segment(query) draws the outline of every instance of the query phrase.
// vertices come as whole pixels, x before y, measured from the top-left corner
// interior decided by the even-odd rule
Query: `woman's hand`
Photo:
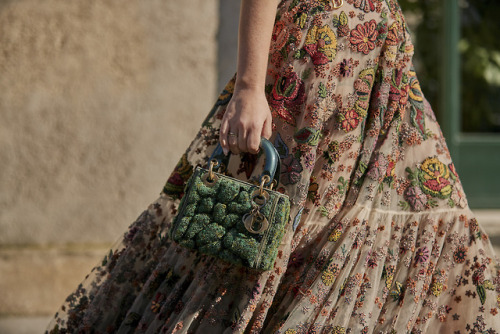
[[[233,154],[238,154],[241,152],[249,152],[254,154],[259,151],[261,137],[270,138],[272,131],[272,121],[271,112],[263,90],[251,88],[238,88],[236,87],[222,120],[220,131],[220,142],[226,156],[230,150]]]

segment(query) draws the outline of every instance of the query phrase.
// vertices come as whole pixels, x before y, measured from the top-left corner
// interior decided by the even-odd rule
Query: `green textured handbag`
[[[260,270],[272,270],[276,258],[279,246],[289,220],[290,202],[288,196],[272,190],[272,186],[279,183],[280,159],[275,147],[267,140],[263,138],[260,143],[266,157],[264,169],[260,177],[260,186],[255,185],[215,172],[215,168],[224,169],[230,158],[222,153],[222,147],[218,145],[211,156],[208,170],[204,168],[197,167],[186,185],[185,194],[180,202],[178,214],[174,219],[170,237],[180,245],[221,259],[231,263]]]

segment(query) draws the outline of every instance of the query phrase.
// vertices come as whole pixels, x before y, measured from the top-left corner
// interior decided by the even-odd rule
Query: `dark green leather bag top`
[[[271,270],[276,259],[279,246],[289,219],[290,204],[288,196],[264,187],[278,181],[275,171],[279,165],[279,157],[273,145],[263,138],[261,146],[266,152],[266,165],[261,176],[261,186],[255,185],[214,172],[213,168],[220,166],[224,157],[220,155],[221,149],[218,145],[211,158],[211,167],[207,170],[198,166],[186,185],[185,194],[181,201],[178,214],[174,219],[171,236],[174,241],[185,247],[196,250],[204,254],[211,255],[231,263],[261,270]]]

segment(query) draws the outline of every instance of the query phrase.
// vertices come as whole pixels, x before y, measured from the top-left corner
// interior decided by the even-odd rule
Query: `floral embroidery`
[[[339,115],[342,129],[346,132],[348,132],[352,131],[357,128],[358,124],[359,124],[360,118],[359,114],[354,110],[349,110],[344,113]]]
[[[374,1],[377,1],[375,0],[354,0],[354,6],[363,10],[366,12],[375,11],[375,5]]]
[[[186,154],[184,154],[179,161],[173,171],[171,175],[168,179],[164,187],[163,191],[174,198],[181,198],[184,193],[184,186],[186,182],[193,173],[193,166],[189,164]]]
[[[455,252],[454,251],[453,257],[456,263],[462,263],[465,261],[467,254],[467,252],[468,248],[466,246],[462,245],[460,245]]]
[[[358,24],[355,29],[351,30],[350,37],[350,42],[355,46],[357,51],[362,53],[367,54],[375,48],[378,35],[378,33],[375,20],[372,20],[363,24]]]
[[[282,164],[281,171],[282,176],[281,180],[284,185],[295,184],[300,180],[300,172],[302,172],[303,168],[298,159],[291,155],[289,155],[282,160]]]
[[[300,111],[300,107],[305,99],[305,92],[302,80],[298,78],[297,72],[287,72],[286,74],[279,78],[273,86],[270,98],[270,103],[272,107],[273,116],[281,118],[292,125],[296,125],[295,114]]]
[[[321,27],[321,28],[315,25],[310,28],[307,34],[304,48],[311,57],[314,65],[323,65],[331,61],[335,58],[336,53],[337,41],[335,34],[329,25],[325,25]]]
[[[289,31],[286,26],[282,21],[278,21],[275,25],[273,30],[272,37],[272,41],[271,46],[272,44],[273,49],[271,49],[271,52],[275,52],[281,50],[285,45],[288,40],[289,36]]]
[[[427,158],[422,164],[419,175],[419,179],[421,183],[421,187],[424,192],[434,197],[446,198],[450,196],[452,189],[449,179],[449,172],[447,166],[434,157],[435,158]]]

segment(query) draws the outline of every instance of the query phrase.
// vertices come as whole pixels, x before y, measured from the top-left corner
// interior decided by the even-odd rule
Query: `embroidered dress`
[[[420,88],[412,63],[413,47],[405,20],[396,0],[348,0],[337,10],[328,0],[284,0],[279,4],[271,43],[265,90],[274,120],[271,140],[279,151],[282,161],[280,191],[289,195],[292,202],[291,218],[273,270],[260,272],[232,265],[178,246],[168,236],[186,182],[196,165],[206,166],[207,160],[218,141],[219,126],[234,87],[234,79],[229,82],[169,178],[160,196],[130,227],[122,239],[67,300],[51,325],[50,333],[439,333],[497,333],[500,329],[500,268],[489,239],[468,208],[464,193],[436,119]],[[260,161],[256,155],[242,154],[231,159],[227,174],[253,183],[260,172]]]

